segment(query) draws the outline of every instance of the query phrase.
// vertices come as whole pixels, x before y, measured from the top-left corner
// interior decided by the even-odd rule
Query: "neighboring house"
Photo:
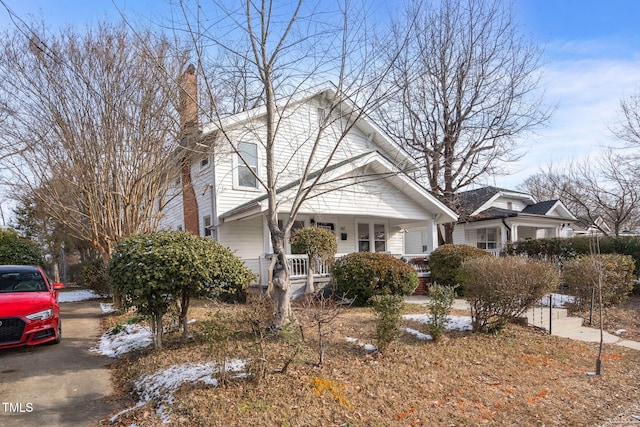
[[[538,202],[533,196],[521,192],[493,187],[485,187],[463,192],[457,195],[459,219],[454,231],[453,237],[454,243],[470,245],[493,252],[497,252],[509,242],[532,239],[573,236],[576,219],[560,200],[550,200]]]
[[[589,220],[591,219],[581,217],[576,220],[575,225],[575,234],[585,236],[600,235],[604,234],[609,235],[613,232],[606,222],[602,217],[598,217],[593,221]]]
[[[336,115],[324,133],[317,155],[321,166],[335,145],[335,135],[348,128],[348,133],[335,152],[324,174],[326,184],[320,185],[302,206],[293,229],[308,226],[322,227],[333,232],[337,238],[339,255],[360,251],[383,252],[400,256],[407,255],[406,230],[421,227],[426,240],[419,253],[432,251],[437,245],[437,224],[456,221],[457,215],[427,190],[398,168],[409,169],[415,167],[415,161],[368,118],[361,117],[351,123],[333,111],[353,111],[356,106],[345,104],[330,111],[329,104],[334,99],[335,87],[330,84],[283,103],[277,141],[279,188],[279,218],[286,219],[299,184],[299,169],[308,161],[313,140],[321,123],[328,113]],[[267,204],[266,193],[248,167],[262,178],[266,177],[266,157],[261,142],[265,129],[257,125],[266,112],[259,108],[225,118],[221,126],[207,124],[198,127],[202,132],[201,140],[209,140],[212,145],[205,154],[193,157],[179,179],[173,180],[172,197],[163,211],[162,228],[189,230],[201,236],[209,236],[232,249],[259,277],[259,285],[267,286],[268,255],[272,252],[266,218]],[[306,256],[292,255],[289,260],[293,278],[306,276]],[[231,148],[231,141],[248,164],[241,161],[238,153]],[[182,119],[183,123],[196,120],[188,117]],[[311,173],[312,180],[319,174]]]

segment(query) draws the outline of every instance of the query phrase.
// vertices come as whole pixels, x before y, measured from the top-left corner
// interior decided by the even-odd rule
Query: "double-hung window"
[[[240,187],[250,188],[254,189],[258,187],[258,182],[254,172],[257,176],[258,170],[258,166],[257,145],[253,143],[246,143],[242,142],[238,144],[237,169],[237,185]]]
[[[357,223],[358,243],[358,251],[363,252],[385,252],[387,249],[386,229],[385,224],[367,223]]]
[[[481,249],[497,249],[497,228],[483,228],[477,230],[477,247]]]

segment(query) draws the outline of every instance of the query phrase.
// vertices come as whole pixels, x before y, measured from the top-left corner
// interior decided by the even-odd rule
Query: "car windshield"
[[[37,271],[31,272],[27,272],[23,271],[19,272],[5,272],[0,273],[0,293],[21,292],[38,292],[47,291],[47,287],[41,274]]]

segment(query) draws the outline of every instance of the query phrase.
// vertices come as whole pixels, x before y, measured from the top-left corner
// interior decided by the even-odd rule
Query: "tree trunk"
[[[152,337],[154,346],[154,350],[158,351],[162,351],[162,340],[163,328],[162,321],[163,315],[160,311],[153,314],[151,321],[152,331]]]
[[[453,244],[453,234],[455,226],[455,223],[448,223],[444,224],[444,243],[451,244]]]
[[[269,292],[274,304],[274,320],[272,326],[275,329],[280,329],[288,323],[294,320],[293,312],[291,306],[291,287],[290,274],[284,250],[284,245],[280,245],[276,248],[274,244],[274,254],[271,263],[271,279],[269,288]]]
[[[182,330],[181,343],[186,343],[189,333],[187,316],[190,302],[190,298],[187,292],[183,292],[181,296],[179,322],[182,326]]]
[[[314,283],[314,278],[315,268],[314,268],[316,260],[309,257],[308,264],[307,280],[305,290],[305,294],[312,294],[315,292]]]

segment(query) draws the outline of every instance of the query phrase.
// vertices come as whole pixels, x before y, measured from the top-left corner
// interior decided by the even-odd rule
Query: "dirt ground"
[[[370,308],[345,308],[332,320],[318,329],[318,316],[307,308],[297,307],[296,312],[303,326],[303,342],[295,329],[277,337],[261,338],[252,332],[251,324],[264,308],[248,305],[231,306],[199,301],[189,315],[197,320],[193,325],[193,339],[186,345],[177,344],[177,336],[167,336],[167,348],[161,353],[146,351],[130,355],[114,363],[113,374],[124,405],[132,407],[137,403],[131,385],[135,379],[175,364],[238,357],[248,361],[251,378],[229,379],[223,386],[185,385],[179,388],[169,416],[174,425],[205,426],[454,426],[484,425],[501,426],[566,426],[633,425],[640,400],[640,352],[620,347],[604,345],[601,376],[589,375],[595,368],[599,345],[550,336],[531,328],[513,325],[496,335],[449,331],[439,342],[424,341],[406,333],[382,355],[376,355],[347,340],[354,337],[361,343],[375,344],[375,320]],[[147,404],[120,416],[114,426],[162,426],[153,404]],[[637,333],[637,299],[632,299],[618,314],[611,327]],[[324,330],[325,362],[319,367],[318,330]],[[126,321],[127,315],[106,318],[105,328]],[[424,307],[408,306],[404,313],[424,313]],[[405,321],[405,326],[426,332],[424,325]]]

